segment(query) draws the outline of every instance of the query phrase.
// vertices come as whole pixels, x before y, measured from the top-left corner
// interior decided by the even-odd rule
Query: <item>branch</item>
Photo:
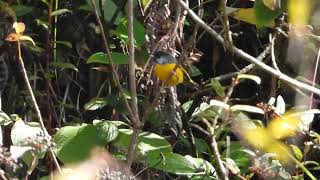
[[[240,49],[234,46],[233,46],[229,49],[236,55],[256,65],[261,68],[265,71],[294,86],[300,89],[308,91],[318,95],[320,95],[320,89],[314,87],[310,85],[306,84],[294,79],[267,65],[260,61],[256,58],[246,53]],[[224,45],[224,41],[222,37],[214,30],[209,26],[201,19],[188,7],[186,3],[185,3],[181,0],[176,0],[187,12],[191,17],[194,20],[205,30],[211,35],[218,41]]]
[[[139,143],[138,141],[139,133],[143,125],[140,121],[139,118],[137,98],[136,85],[135,69],[134,48],[134,42],[133,21],[133,0],[129,0],[128,5],[128,34],[129,42],[128,40],[129,56],[129,80],[131,96],[132,100],[131,101],[131,107],[134,118],[133,125],[133,133],[130,142],[127,155],[126,162],[130,168],[134,158],[137,144]]]

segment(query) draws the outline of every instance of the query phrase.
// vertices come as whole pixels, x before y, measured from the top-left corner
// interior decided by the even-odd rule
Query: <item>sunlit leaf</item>
[[[27,36],[20,36],[19,40],[22,41],[28,41],[32,42],[32,43],[35,47],[35,43],[31,37]]]
[[[277,98],[276,105],[276,110],[275,108],[276,113],[280,114],[284,114],[286,110],[286,105],[284,100],[282,96],[280,94]]]
[[[108,104],[108,102],[106,98],[94,98],[89,101],[90,102],[85,103],[84,108],[86,110],[92,111],[95,110],[102,108]]]
[[[229,110],[230,106],[227,104],[223,102],[213,99],[211,101],[210,99],[209,105],[212,106],[216,106],[221,107],[227,110]]]
[[[59,9],[57,10],[52,12],[51,15],[52,16],[58,16],[66,13],[70,13],[73,12],[68,9]]]
[[[257,107],[248,105],[233,105],[235,106],[231,106],[230,110],[235,111],[243,111],[255,113],[262,114],[264,114],[264,111],[261,109]]]
[[[241,74],[236,77],[239,79],[249,79],[254,81],[258,84],[262,83],[261,82],[261,78],[257,76],[253,75],[245,74]]]
[[[25,24],[21,22],[14,22],[13,25],[13,27],[18,35],[24,34],[23,33],[25,30]]]

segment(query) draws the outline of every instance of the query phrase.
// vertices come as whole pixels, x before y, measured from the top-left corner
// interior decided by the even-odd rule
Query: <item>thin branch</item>
[[[314,71],[313,81],[312,82],[312,86],[315,86],[315,83],[317,75],[319,62],[320,56],[320,49],[319,47],[318,53],[317,60],[316,58],[316,63]],[[315,94],[311,93],[310,100],[309,109],[312,109],[313,99],[314,99],[314,95]]]
[[[141,129],[143,125],[140,121],[139,119],[137,94],[136,89],[135,65],[134,52],[134,42],[133,21],[133,0],[129,0],[128,5],[128,34],[129,42],[128,40],[129,54],[129,80],[131,96],[131,107],[134,118],[133,125],[133,133],[130,142],[127,155],[126,162],[130,168],[134,158],[137,144],[139,143],[138,140],[139,134]]]
[[[263,70],[276,76],[280,79],[294,86],[307,91],[312,92],[315,94],[320,95],[320,89],[316,88],[312,86],[301,82],[290,77],[285,74],[282,73],[267,65],[260,61],[256,58],[248,54],[234,46],[233,45],[230,49],[236,55],[254,64],[263,69]],[[181,0],[176,0],[188,13],[192,18],[194,20],[199,23],[202,28],[203,28],[210,34],[218,41],[223,44],[224,42],[223,38],[214,30],[209,26],[201,19],[188,7],[186,3],[185,3]]]
[[[34,106],[36,113],[38,117],[38,122],[39,120],[40,126],[41,128],[44,133],[45,137],[49,136],[48,131],[47,131],[43,122],[42,116],[38,105],[32,89],[30,84],[26,70],[24,64],[21,54],[21,50],[20,43],[21,42],[17,41],[18,47],[18,59],[21,66],[21,67],[23,74],[24,79],[27,86],[28,91],[31,97],[32,103]],[[62,171],[54,153],[52,147],[49,147],[49,151],[59,172],[61,175],[62,173]],[[50,143],[50,140],[49,141]]]

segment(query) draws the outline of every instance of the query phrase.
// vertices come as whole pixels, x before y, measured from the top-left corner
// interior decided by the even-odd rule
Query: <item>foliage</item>
[[[39,1],[0,1],[0,154],[0,179],[48,179],[53,174],[61,179],[66,175],[72,179],[91,177],[106,179],[126,178],[159,179],[318,179],[319,159],[313,155],[320,149],[318,94],[307,92],[312,88],[302,88],[299,82],[318,89],[319,31],[317,27],[320,3],[315,0],[279,0],[190,1],[188,12],[179,8],[180,0],[173,2],[141,0],[134,3],[133,17],[129,12],[131,1],[100,0],[56,1],[43,0]],[[174,78],[180,70],[185,76],[184,82],[174,87],[168,85],[163,79],[155,76],[154,70],[156,50],[171,53],[173,59],[160,61],[173,68],[163,77]],[[289,87],[281,73],[296,77],[298,83]],[[256,57],[265,66],[244,62]],[[210,27],[204,28],[202,22],[193,17],[190,9]]]

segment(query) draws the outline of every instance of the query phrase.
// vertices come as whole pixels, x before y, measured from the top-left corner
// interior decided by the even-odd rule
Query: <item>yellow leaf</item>
[[[294,26],[299,26],[308,24],[309,19],[310,15],[311,8],[313,5],[314,4],[310,1],[312,0],[289,0],[288,7],[288,11],[289,19],[290,23]]]
[[[254,8],[240,8],[232,14],[232,17],[239,20],[247,22],[251,24],[257,25],[257,22],[255,10]],[[274,27],[275,25],[273,20],[265,24],[266,27]]]
[[[21,22],[14,22],[13,27],[18,35],[22,35],[25,30],[25,24]]]
[[[22,40],[27,41],[31,41],[35,47],[35,44],[32,38],[28,36],[20,36],[19,40],[24,41]]]
[[[288,138],[287,137],[295,135],[298,129],[301,122],[299,113],[294,113],[291,112],[287,113],[281,117],[275,119],[271,121],[267,128],[268,132],[275,138],[278,139]]]

